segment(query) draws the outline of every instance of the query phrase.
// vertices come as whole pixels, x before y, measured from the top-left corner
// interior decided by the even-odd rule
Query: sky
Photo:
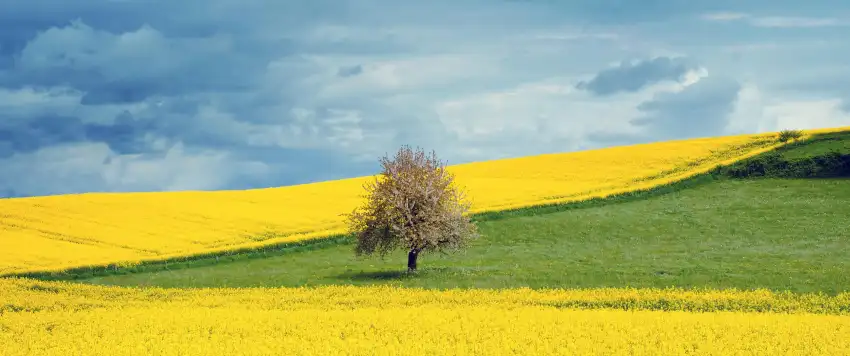
[[[843,0],[638,0],[441,0],[419,1],[379,0],[4,0],[0,13],[0,198],[93,192],[247,189],[297,184],[379,173],[378,159],[406,144],[432,151],[449,164],[687,138],[850,125],[850,2]]]

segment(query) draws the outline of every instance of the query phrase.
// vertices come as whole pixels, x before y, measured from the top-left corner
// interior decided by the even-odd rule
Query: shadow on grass
[[[351,271],[337,275],[336,278],[340,280],[347,280],[363,282],[366,281],[383,281],[402,280],[412,278],[419,274],[418,272],[411,274],[406,271],[394,270],[387,271],[361,271],[357,272]]]
[[[334,276],[338,280],[362,282],[368,282],[372,281],[379,282],[386,282],[401,281],[422,278],[449,277],[471,277],[488,273],[488,270],[498,269],[494,267],[489,268],[471,267],[438,267],[420,267],[416,272],[410,273],[405,270],[362,271],[350,271]]]

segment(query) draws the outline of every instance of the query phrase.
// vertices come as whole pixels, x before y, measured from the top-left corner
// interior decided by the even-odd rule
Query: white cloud
[[[0,176],[0,186],[13,186],[17,193],[27,195],[57,194],[67,191],[107,191],[205,190],[221,188],[240,176],[261,176],[268,173],[269,167],[260,162],[236,161],[225,151],[187,152],[182,144],[173,145],[162,157],[147,157],[143,155],[116,155],[106,144],[84,142],[49,147],[30,153],[17,155],[0,161],[4,169]],[[55,180],[62,180],[62,188],[49,183]],[[35,166],[30,162],[39,162]]]
[[[732,134],[758,132],[772,132],[787,129],[809,129],[850,126],[850,113],[841,109],[842,103],[840,99],[800,99],[770,92],[766,93],[752,82],[743,85],[739,95],[735,110],[731,116],[730,124],[727,128],[728,132]]]
[[[812,100],[800,100],[796,101],[792,100],[782,101],[774,99],[774,103],[765,107],[765,115],[773,124],[774,130],[789,129],[809,129],[829,127],[837,127],[850,126],[850,113],[843,111],[841,108],[842,103],[840,99]]]
[[[758,27],[777,28],[804,28],[817,27],[840,26],[844,26],[848,23],[832,18],[821,18],[799,17],[758,17],[751,19],[750,23],[754,26]]]
[[[512,89],[471,95],[443,101],[436,104],[435,109],[443,125],[460,138],[458,145],[463,160],[480,159],[491,156],[510,157],[518,155],[577,150],[583,148],[587,135],[599,132],[614,133],[635,133],[628,121],[639,114],[636,106],[657,92],[677,89],[661,85],[651,86],[639,92],[620,95],[616,100],[602,99],[574,88],[574,81],[561,78],[523,84]],[[475,149],[487,146],[486,150]]]
[[[124,190],[128,187],[139,187],[145,190],[164,190],[168,191],[191,190],[209,190],[225,186],[238,175],[249,175],[253,176],[265,174],[269,169],[265,164],[258,162],[241,162],[232,160],[226,152],[209,151],[196,153],[187,153],[181,143],[169,148],[164,157],[155,159],[148,159],[138,156],[120,156],[112,158],[110,163],[104,167],[102,175],[106,184],[116,190]]]
[[[20,60],[21,70],[38,70],[57,67],[70,66],[78,70],[89,70],[95,68],[111,71],[106,74],[112,77],[120,77],[131,73],[120,73],[129,66],[151,73],[161,73],[178,65],[181,57],[173,52],[180,47],[167,46],[165,37],[156,30],[146,25],[134,31],[116,34],[96,30],[78,19],[67,26],[51,28],[41,33],[22,50]]]
[[[834,18],[824,17],[806,17],[784,16],[757,16],[743,13],[729,12],[718,12],[716,13],[708,13],[701,16],[702,19],[708,21],[721,22],[744,21],[750,25],[755,27],[774,28],[810,28],[821,27],[844,26],[848,25],[848,21],[845,21]]]
[[[717,12],[715,13],[708,13],[701,16],[702,19],[712,21],[729,21],[745,19],[749,17],[749,15],[743,13],[731,12]]]
[[[445,128],[460,138],[449,151],[456,152],[457,158],[463,161],[485,159],[489,157],[510,157],[528,154],[571,151],[599,146],[588,138],[599,135],[625,137],[641,134],[641,130],[630,124],[630,120],[643,115],[638,105],[664,93],[673,95],[709,76],[706,68],[698,68],[688,72],[678,81],[665,81],[649,85],[636,92],[623,93],[611,98],[601,98],[574,87],[579,78],[554,78],[524,83],[509,89],[456,97],[437,102],[434,109]]]
[[[334,71],[345,62],[351,62],[351,60],[340,61],[330,58],[314,58],[314,62],[325,69],[324,84],[317,94],[318,99],[330,100],[355,96],[376,95],[396,95],[404,92],[432,90],[438,88],[450,88],[455,84],[497,75],[499,69],[488,56],[476,54],[446,54],[442,55],[430,55],[410,56],[403,58],[381,59],[382,58],[361,59],[362,73],[346,78],[339,78]]]
[[[709,76],[708,70],[702,66],[688,71],[677,81],[664,81],[650,85],[647,88],[646,93],[669,92],[681,92],[689,86],[695,84],[704,78]]]
[[[764,114],[764,95],[758,86],[753,83],[742,83],[733,112],[730,115],[729,125],[725,128],[728,134],[738,134],[769,131],[773,131],[774,123],[767,120]]]

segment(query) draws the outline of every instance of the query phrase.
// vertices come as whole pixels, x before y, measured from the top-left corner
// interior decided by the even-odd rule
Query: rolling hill
[[[351,211],[362,199],[361,184],[371,176],[277,188],[236,191],[146,193],[97,193],[25,198],[0,199],[0,275],[131,265],[202,255],[253,249],[342,234],[344,226],[343,214]],[[721,164],[728,164],[778,147],[774,133],[761,134],[664,142],[571,153],[545,155],[463,164],[450,167],[473,200],[473,212],[479,213],[583,200],[655,187],[704,173]],[[828,132],[841,129],[828,129],[806,133]]]

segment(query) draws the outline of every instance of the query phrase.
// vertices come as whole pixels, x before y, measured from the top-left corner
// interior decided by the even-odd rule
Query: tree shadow
[[[384,281],[401,280],[409,278],[413,276],[405,271],[392,270],[390,271],[358,271],[360,272],[350,271],[337,275],[336,278],[341,280],[364,281]]]
[[[462,277],[473,277],[485,273],[494,268],[468,267],[459,267],[429,266],[431,267],[420,268],[416,273],[409,273],[405,270],[364,271],[350,271],[336,275],[335,278],[339,280],[360,282],[377,281],[398,281],[411,279],[419,277],[431,276]]]

